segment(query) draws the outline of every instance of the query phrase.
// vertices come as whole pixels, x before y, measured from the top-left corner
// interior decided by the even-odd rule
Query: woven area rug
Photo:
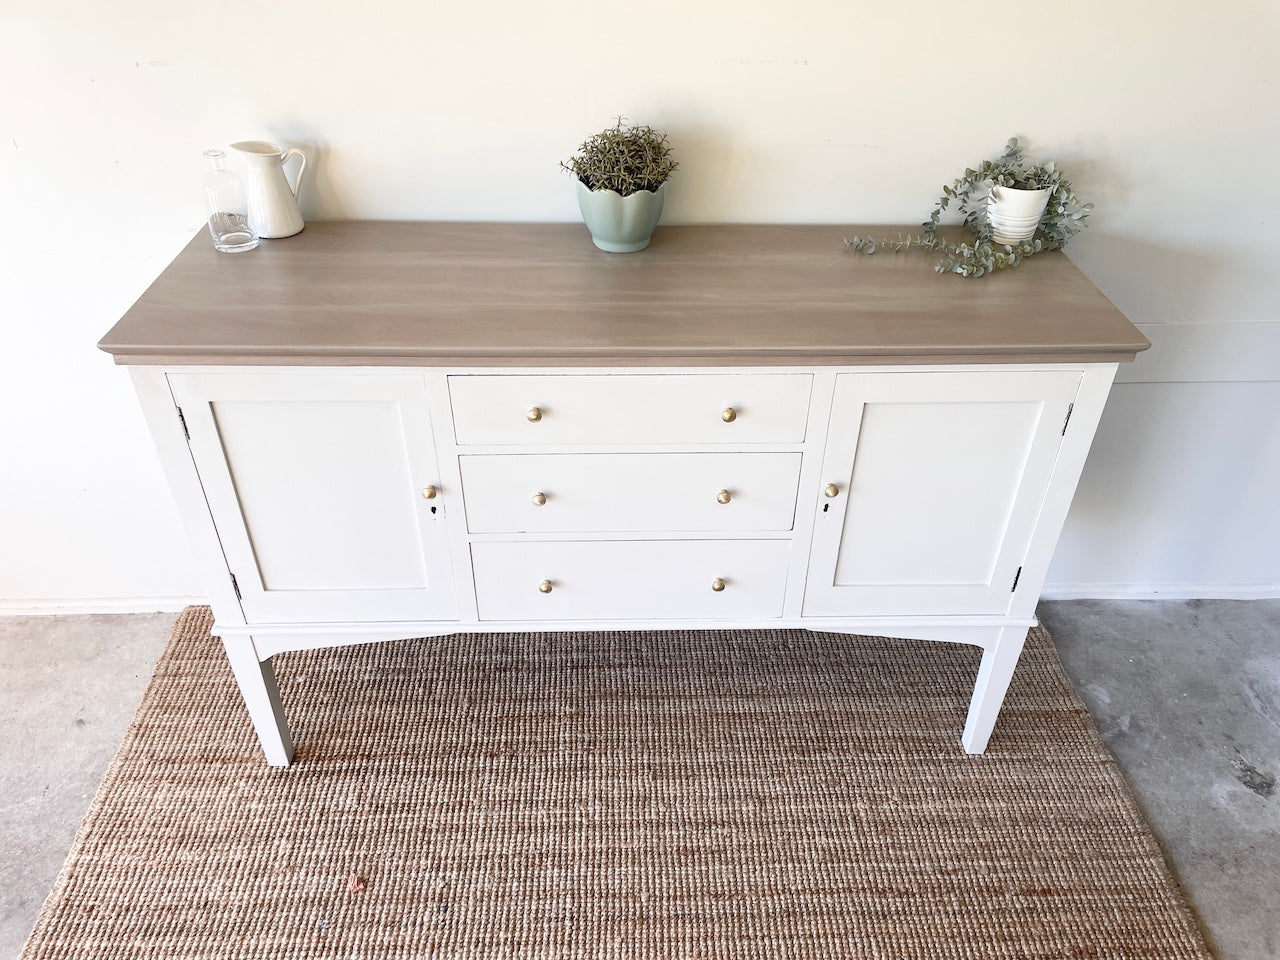
[[[892,958],[987,960],[993,958],[1204,958],[1210,956],[1149,832],[1042,631],[1033,632],[987,755],[967,757],[958,746],[978,651],[940,644],[765,631],[462,636],[284,655],[276,663],[299,754],[288,770],[265,767],[204,607],[186,610],[21,957],[139,960],[310,958],[705,958],[709,960]]]

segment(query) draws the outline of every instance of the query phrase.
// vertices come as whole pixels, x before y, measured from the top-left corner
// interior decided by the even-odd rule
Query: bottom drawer
[[[785,540],[739,540],[731,541],[638,541],[473,543],[471,550],[480,620],[505,620],[722,619],[782,616],[790,543]]]

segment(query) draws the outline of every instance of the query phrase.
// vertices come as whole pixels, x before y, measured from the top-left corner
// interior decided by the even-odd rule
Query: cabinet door
[[[808,615],[917,614],[998,614],[1008,611],[1015,579],[1029,547],[1057,456],[1066,419],[1081,379],[1080,370],[1047,371],[933,372],[838,375],[821,482],[836,485],[835,497],[819,495],[804,613]]]
[[[188,428],[190,447],[231,574],[235,577],[247,623],[453,619],[458,616],[440,495],[430,500],[421,495],[428,485],[440,486],[424,379],[409,375],[315,375],[300,373],[172,374],[169,381]]]

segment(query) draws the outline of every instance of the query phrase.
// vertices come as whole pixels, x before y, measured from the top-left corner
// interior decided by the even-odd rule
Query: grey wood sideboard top
[[[598,251],[582,224],[429,223],[401,221],[310,222],[302,233],[239,255],[218,254],[202,229],[98,345],[122,364],[263,364],[508,366],[533,364],[574,366],[833,365],[876,363],[1072,362],[1130,360],[1150,343],[1061,252],[1041,255],[1013,270],[975,280],[935,274],[929,253],[859,255],[842,248],[853,227],[795,225],[659,226],[649,249],[625,256]],[[855,232],[893,236],[907,228],[859,228]]]

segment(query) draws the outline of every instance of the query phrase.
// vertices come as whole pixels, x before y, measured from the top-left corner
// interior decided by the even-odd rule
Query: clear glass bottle
[[[236,253],[254,249],[260,240],[248,222],[247,193],[242,179],[224,167],[226,153],[212,148],[203,154],[210,162],[211,169],[202,179],[209,230],[216,250],[226,253]]]

